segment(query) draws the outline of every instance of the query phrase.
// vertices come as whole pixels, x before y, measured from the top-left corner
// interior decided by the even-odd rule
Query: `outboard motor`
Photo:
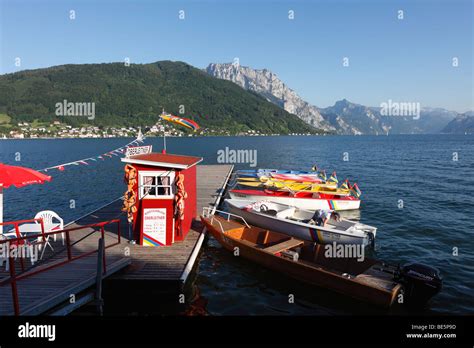
[[[397,271],[398,281],[403,284],[405,297],[407,303],[414,306],[423,306],[435,295],[442,289],[442,280],[438,270],[429,266],[417,263],[410,263],[405,265]]]
[[[367,232],[368,241],[368,245],[369,245],[371,249],[375,249],[375,237],[373,233],[371,232]]]

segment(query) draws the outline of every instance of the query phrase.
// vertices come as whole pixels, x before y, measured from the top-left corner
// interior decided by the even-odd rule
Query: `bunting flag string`
[[[138,145],[144,141],[142,136],[139,136],[138,138],[131,142],[123,146],[108,152],[95,156],[74,161],[53,166],[38,170],[38,171],[42,172],[46,172],[55,169],[60,171],[64,171],[66,166],[75,165],[75,166],[80,165],[89,165],[89,161],[96,161],[99,159],[104,161],[106,157],[111,158],[114,156],[119,156],[119,154],[123,154],[126,150],[127,147],[131,146]]]

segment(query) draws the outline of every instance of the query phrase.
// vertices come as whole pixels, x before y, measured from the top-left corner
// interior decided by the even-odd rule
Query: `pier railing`
[[[12,297],[15,315],[20,315],[20,309],[18,291],[18,281],[48,270],[62,266],[73,261],[90,255],[98,251],[98,249],[94,249],[83,253],[74,257],[71,248],[94,233],[100,233],[105,245],[105,226],[117,223],[117,242],[105,246],[102,259],[103,269],[103,274],[107,273],[106,258],[105,250],[121,243],[120,224],[120,219],[116,219],[93,224],[86,225],[49,232],[44,232],[44,225],[42,219],[32,219],[28,220],[24,220],[0,223],[3,225],[11,225],[15,226],[16,238],[0,240],[0,245],[3,253],[7,253],[7,259],[9,263],[9,276],[0,280],[0,286],[7,284],[11,284]],[[66,251],[67,255],[66,259],[40,266],[36,269],[33,267],[25,271],[23,257],[19,257],[20,261],[21,272],[17,274],[15,266],[16,254],[14,258],[10,250],[10,245],[24,245],[28,243],[28,240],[42,238],[37,244],[44,244],[48,243],[48,238],[57,234],[61,234],[64,233],[66,238]],[[42,232],[34,235],[21,236],[18,225],[39,220],[41,224]],[[91,228],[95,229],[85,236],[71,243],[70,234],[82,230]],[[63,248],[60,252],[64,252]]]
[[[43,218],[36,218],[32,219],[18,220],[14,221],[0,222],[0,226],[11,226],[15,227],[10,231],[9,231],[5,233],[4,231],[0,236],[2,236],[9,235],[13,229],[15,233],[17,238],[21,238],[21,236],[20,225],[28,223],[39,223],[41,227],[41,235],[44,236],[45,231]],[[13,239],[8,239],[11,240]]]
[[[35,218],[33,219],[18,220],[14,221],[2,222],[1,221],[0,226],[13,226],[14,228],[10,231],[6,233],[3,233],[0,237],[4,237],[5,235],[9,235],[13,229],[17,238],[0,239],[0,245],[2,245],[2,252],[5,252],[5,248],[3,244],[6,242],[15,240],[16,241],[11,243],[19,245],[25,244],[26,240],[33,237],[24,238],[24,240],[21,239],[20,225],[28,223],[39,223],[41,228],[41,236],[44,241],[46,241],[45,234],[44,222],[42,218]],[[20,258],[20,261],[22,272],[25,268],[23,258]],[[38,234],[35,238],[38,238]]]

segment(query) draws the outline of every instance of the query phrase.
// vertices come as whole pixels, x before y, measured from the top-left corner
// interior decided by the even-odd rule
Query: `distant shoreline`
[[[190,136],[166,136],[166,138],[205,138],[228,137],[241,137],[245,138],[268,137],[381,137],[404,136],[453,136],[451,135],[463,136],[474,135],[474,133],[469,133],[465,134],[459,133],[428,133],[426,134],[391,134],[387,135],[363,134],[358,135],[344,134],[322,134],[318,135],[314,134],[306,135],[218,135],[196,136],[188,137]],[[135,137],[85,137],[81,138],[75,137],[40,137],[36,138],[0,138],[0,141],[19,140],[23,141],[30,140],[69,140],[73,139],[78,140],[87,140],[94,139],[98,140],[115,139],[132,139]],[[145,136],[145,138],[163,138],[163,136]]]

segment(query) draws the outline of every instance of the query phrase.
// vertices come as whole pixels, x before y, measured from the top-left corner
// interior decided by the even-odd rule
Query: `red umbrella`
[[[0,223],[3,222],[3,188],[7,188],[13,185],[18,188],[34,184],[42,184],[46,181],[51,181],[51,177],[29,168],[14,166],[7,165],[0,163]],[[0,224],[0,233],[3,233],[3,228]]]

